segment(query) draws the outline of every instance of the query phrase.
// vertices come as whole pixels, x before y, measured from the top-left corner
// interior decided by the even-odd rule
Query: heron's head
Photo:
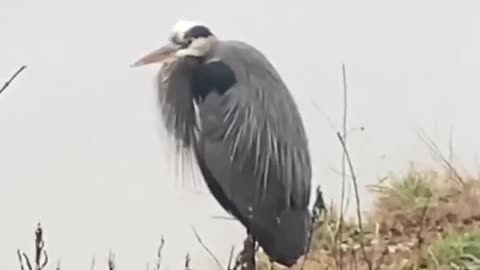
[[[140,66],[155,63],[159,63],[181,57],[192,57],[207,58],[214,47],[216,42],[216,38],[207,26],[191,21],[179,20],[173,27],[167,44],[143,57],[132,66]]]

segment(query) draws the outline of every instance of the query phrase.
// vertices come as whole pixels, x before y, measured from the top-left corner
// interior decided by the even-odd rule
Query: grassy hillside
[[[374,207],[364,214],[363,237],[354,217],[346,219],[340,231],[339,216],[334,207],[329,207],[325,214],[321,216],[314,229],[311,250],[305,261],[301,260],[293,269],[360,269],[480,269],[480,182],[476,177],[459,176],[457,172],[429,171],[412,169],[401,175],[393,175],[383,180],[380,184],[369,187],[374,197]],[[260,267],[270,270],[270,266],[264,255],[260,255]]]

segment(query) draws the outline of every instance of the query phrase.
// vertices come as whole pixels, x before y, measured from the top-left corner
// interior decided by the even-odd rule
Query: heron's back
[[[307,138],[298,109],[288,89],[275,69],[259,51],[247,44],[236,41],[227,41],[219,43],[214,56],[231,68],[235,74],[236,82],[229,90],[222,94],[215,92],[210,93],[199,106],[201,130],[196,148],[199,164],[211,191],[224,208],[233,213],[250,231],[268,255],[279,262],[289,265],[302,255],[308,238],[310,219],[308,208],[310,193],[311,169]]]

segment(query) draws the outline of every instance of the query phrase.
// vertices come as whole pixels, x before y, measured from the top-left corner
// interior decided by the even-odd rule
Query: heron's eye
[[[193,39],[194,38],[189,37],[191,38],[186,38],[183,43],[184,43],[184,46],[187,47],[192,43]]]
[[[177,44],[183,49],[185,49],[189,47],[192,42],[192,39],[188,38],[187,39],[183,39],[181,40],[177,39],[176,44]]]
[[[183,48],[187,48],[192,43],[193,39],[193,37],[186,37],[184,36],[182,37],[177,34],[173,34],[170,38],[171,42],[178,45]]]

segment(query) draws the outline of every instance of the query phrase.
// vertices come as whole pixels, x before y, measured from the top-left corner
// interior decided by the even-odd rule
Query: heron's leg
[[[255,255],[256,251],[255,246],[255,241],[253,236],[249,231],[247,228],[247,236],[243,243],[243,250],[239,253],[237,257],[236,263],[235,265],[240,267],[240,270],[255,270],[256,268]],[[235,270],[238,267],[234,267]]]
[[[241,269],[244,270],[254,270],[256,269],[255,252],[255,240],[252,234],[247,232],[247,237],[244,243],[245,257],[245,269]]]
[[[269,258],[270,266],[270,270],[274,270],[274,260],[271,258]]]
[[[256,263],[255,259],[256,249],[256,242],[252,233],[251,230],[250,222],[247,222],[246,229],[247,236],[243,243],[243,250],[239,254],[236,261],[236,265],[240,266],[240,270],[256,270]],[[251,219],[253,218],[253,211],[252,207],[249,207],[249,214],[248,218]]]

